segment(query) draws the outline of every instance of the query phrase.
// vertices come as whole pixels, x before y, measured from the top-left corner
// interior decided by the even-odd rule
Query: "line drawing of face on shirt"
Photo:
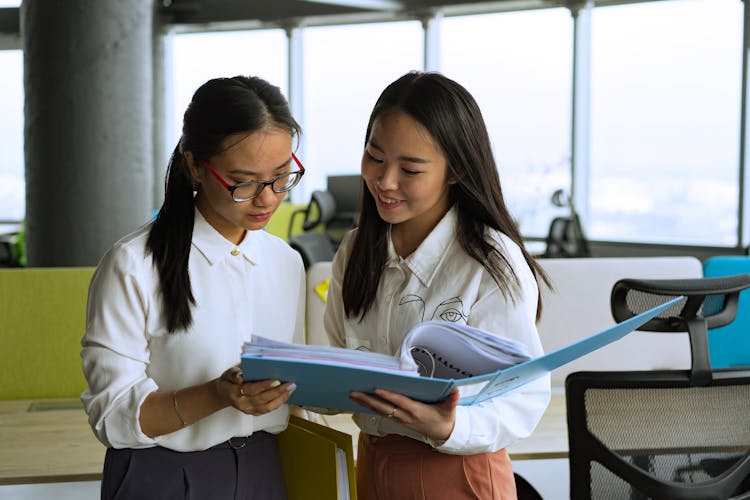
[[[432,320],[439,319],[447,322],[460,323],[458,322],[466,323],[468,316],[463,310],[463,303],[461,297],[453,297],[443,301],[438,304],[429,319]],[[414,294],[409,294],[402,297],[398,303],[399,307],[404,306],[412,308],[417,308],[417,312],[420,316],[420,322],[425,321],[425,312],[426,306],[423,298]]]

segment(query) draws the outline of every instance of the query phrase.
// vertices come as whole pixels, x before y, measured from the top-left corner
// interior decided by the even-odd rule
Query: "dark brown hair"
[[[371,114],[366,132],[365,143],[369,140],[374,121],[383,113],[398,110],[408,114],[425,128],[442,149],[446,157],[449,177],[458,179],[457,183],[450,186],[449,194],[457,210],[457,238],[463,249],[489,272],[506,297],[513,300],[519,288],[518,278],[504,254],[486,239],[487,227],[501,231],[519,246],[536,279],[549,285],[549,279],[540,266],[525,249],[519,228],[506,206],[487,130],[480,109],[471,94],[458,83],[438,73],[410,72],[388,85],[378,99]],[[342,283],[344,307],[347,316],[363,318],[374,303],[380,278],[387,258],[387,223],[378,216],[375,201],[363,181],[361,215]],[[541,313],[541,296],[540,292],[537,320]]]
[[[153,256],[154,264],[159,273],[160,287],[166,314],[167,328],[170,333],[188,328],[192,322],[191,306],[196,303],[191,288],[188,266],[195,212],[193,194],[195,186],[183,153],[190,150],[197,162],[206,161],[224,148],[227,137],[237,133],[251,133],[272,126],[288,131],[293,137],[300,135],[300,127],[292,116],[288,103],[279,88],[258,77],[235,76],[231,78],[219,78],[208,81],[195,92],[183,118],[182,136],[169,161],[165,183],[165,199],[149,233],[147,249]]]

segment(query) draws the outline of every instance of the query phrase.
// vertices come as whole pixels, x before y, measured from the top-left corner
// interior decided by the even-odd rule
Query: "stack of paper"
[[[428,321],[415,326],[406,336],[402,345],[401,358],[403,363],[416,362],[419,366],[419,373],[424,376],[449,379],[470,377],[495,372],[523,362],[530,359],[526,346],[519,342],[492,334],[466,325],[440,321]]]
[[[252,334],[251,341],[244,344],[242,355],[275,359],[293,360],[331,365],[358,367],[380,371],[405,372],[417,373],[417,365],[413,359],[407,357],[401,358],[379,353],[350,349],[326,346],[293,344],[270,339]]]

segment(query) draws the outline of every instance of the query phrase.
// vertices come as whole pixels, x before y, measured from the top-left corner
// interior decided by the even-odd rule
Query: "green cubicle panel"
[[[80,342],[85,326],[85,312],[88,287],[94,267],[79,268],[24,268],[0,269],[0,361],[2,368],[0,379],[0,399],[68,398],[79,396],[86,386],[82,371],[80,352]]]

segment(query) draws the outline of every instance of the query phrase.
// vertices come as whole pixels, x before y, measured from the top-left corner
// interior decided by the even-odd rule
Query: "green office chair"
[[[750,274],[723,277],[683,280],[621,280],[614,285],[611,297],[612,314],[617,322],[622,321],[669,299],[682,296],[683,300],[640,328],[647,331],[688,333],[692,354],[691,369],[620,372],[577,372],[566,378],[566,396],[569,444],[571,499],[624,499],[750,499],[750,369],[712,369],[708,357],[707,330],[731,323],[736,315],[739,291],[750,287]]]

